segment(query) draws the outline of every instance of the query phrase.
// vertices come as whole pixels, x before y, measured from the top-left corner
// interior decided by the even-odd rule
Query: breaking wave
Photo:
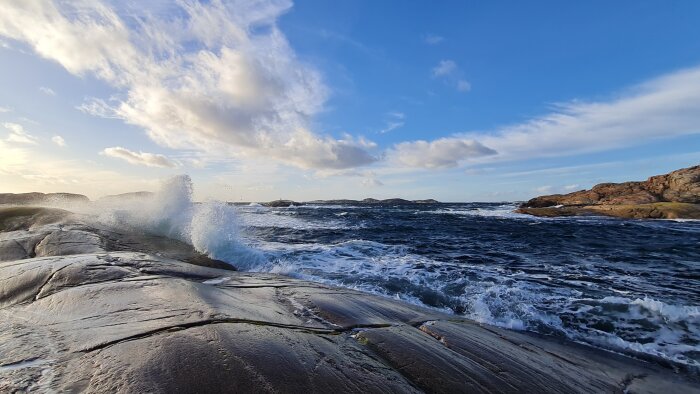
[[[107,202],[96,204],[98,220],[109,225],[127,226],[154,234],[176,239],[191,244],[196,250],[213,258],[234,264],[237,268],[245,270],[259,265],[265,258],[262,254],[241,242],[241,229],[235,208],[227,203],[216,201],[196,203],[192,200],[193,185],[189,176],[183,175],[166,180],[156,194],[138,198],[111,199]]]

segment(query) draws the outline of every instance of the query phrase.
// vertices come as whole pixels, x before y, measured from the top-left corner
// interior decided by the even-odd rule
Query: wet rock
[[[29,230],[33,227],[38,226],[44,226],[49,224],[60,223],[64,221],[72,215],[70,212],[60,209],[36,207],[0,207],[0,232],[6,232],[20,230]]]
[[[197,265],[230,270],[236,269],[229,264],[208,257],[194,250],[192,246],[179,241],[129,228],[109,228],[84,216],[74,214],[65,210],[41,207],[0,207],[0,261],[14,260],[42,256],[54,256],[105,251],[137,251],[178,260]]]
[[[66,230],[60,228],[48,234],[35,246],[35,255],[39,257],[44,256],[54,256],[93,253],[104,251],[102,239],[100,236],[92,232],[74,229],[70,230]]]

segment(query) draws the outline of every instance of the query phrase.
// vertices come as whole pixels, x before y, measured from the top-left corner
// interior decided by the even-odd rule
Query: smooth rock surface
[[[335,392],[552,393],[611,393],[700,392],[697,377],[654,364],[555,339],[487,326],[390,299],[271,274],[245,273],[213,267],[203,257],[186,264],[184,260],[197,254],[178,242],[157,244],[149,235],[123,233],[124,229],[106,229],[75,215],[55,223],[2,233],[5,240],[24,237],[48,256],[29,256],[0,262],[0,392],[298,392],[321,393]],[[0,255],[18,253],[12,243],[1,244]],[[84,241],[86,250],[75,249]]]

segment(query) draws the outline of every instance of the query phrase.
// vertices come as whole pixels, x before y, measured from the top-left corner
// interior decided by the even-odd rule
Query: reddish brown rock
[[[572,206],[595,205],[624,205],[647,204],[661,202],[700,203],[700,165],[671,172],[669,174],[650,177],[647,181],[618,183],[604,183],[596,185],[592,189],[579,191],[563,195],[559,194],[536,197],[522,205],[522,208],[541,208],[559,205]]]

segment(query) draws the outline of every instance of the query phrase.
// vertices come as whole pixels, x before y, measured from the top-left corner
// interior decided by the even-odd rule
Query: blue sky
[[[133,190],[154,190],[162,178],[187,172],[194,178],[198,198],[245,200],[388,197],[435,198],[446,201],[489,201],[522,200],[539,194],[587,188],[599,182],[637,179],[700,163],[700,3],[694,1],[486,2],[446,2],[237,0],[224,2],[149,2],[149,10],[134,2],[70,2],[32,1],[4,4],[0,19],[0,183],[4,191],[74,191],[94,197]]]

